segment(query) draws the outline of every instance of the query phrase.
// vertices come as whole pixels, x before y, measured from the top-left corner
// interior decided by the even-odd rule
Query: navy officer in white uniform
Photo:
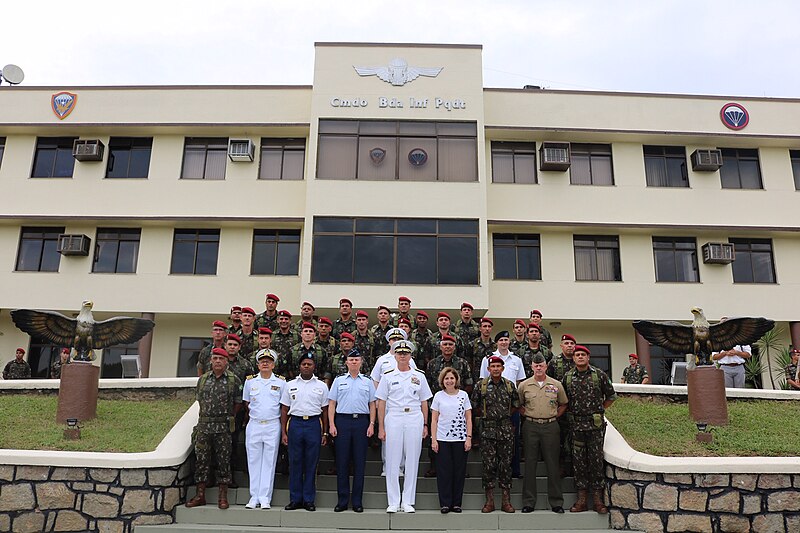
[[[244,385],[243,398],[249,414],[249,422],[246,427],[246,446],[250,484],[249,482],[250,498],[246,506],[249,510],[258,507],[270,509],[274,485],[275,468],[281,436],[280,422],[281,408],[280,400],[286,383],[283,378],[273,373],[277,353],[270,349],[261,349],[256,354],[259,373],[248,377]]]
[[[366,460],[369,438],[373,435],[376,416],[375,386],[370,377],[359,373],[362,362],[362,357],[359,351],[354,348],[348,352],[345,362],[348,372],[335,378],[328,396],[329,402],[328,408],[329,430],[330,436],[335,439],[335,451],[337,474],[337,484],[338,502],[333,511],[340,512],[346,510],[351,502],[353,510],[358,513],[363,512],[363,494]],[[353,466],[353,484],[350,490],[349,474],[351,462]]]
[[[285,510],[294,510],[302,507],[309,511],[315,511],[316,484],[315,478],[321,446],[326,444],[327,428],[328,386],[314,375],[316,363],[314,353],[306,352],[300,355],[299,366],[299,376],[287,383],[281,398],[282,409],[281,416],[282,442],[288,446],[289,458],[289,482],[290,502],[285,506]]]
[[[410,367],[411,356],[415,348],[412,342],[405,340],[394,343],[392,349],[397,359],[397,368],[390,370],[383,375],[376,392],[378,403],[379,437],[386,447],[386,476],[388,507],[386,512],[393,513],[400,511],[410,513],[415,512],[414,506],[419,460],[423,439],[427,437],[428,401],[432,394],[423,371]],[[401,495],[399,482],[400,466],[404,459],[406,471],[403,490]]]

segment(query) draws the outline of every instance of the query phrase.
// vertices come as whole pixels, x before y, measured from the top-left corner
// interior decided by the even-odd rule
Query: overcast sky
[[[347,1],[255,0],[218,1],[138,0],[125,2],[85,0],[15,0],[4,2],[0,32],[0,66],[12,63],[24,68],[26,86],[222,84],[312,84],[314,42],[337,41],[482,44],[485,87],[519,87],[529,84],[561,89],[800,97],[800,3],[796,0],[632,0],[628,1],[512,0]]]

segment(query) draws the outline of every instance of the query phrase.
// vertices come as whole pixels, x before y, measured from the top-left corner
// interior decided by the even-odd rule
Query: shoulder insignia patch
[[[250,380],[258,376],[256,375],[258,374],[254,374],[246,376],[246,380]]]

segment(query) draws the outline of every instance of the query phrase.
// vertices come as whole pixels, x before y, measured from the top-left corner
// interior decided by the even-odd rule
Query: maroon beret
[[[488,358],[488,364],[487,366],[492,364],[493,363],[499,363],[504,366],[504,360],[499,356],[493,355]]]
[[[356,317],[362,317],[369,318],[369,316],[367,312],[363,310],[358,310],[356,313]]]
[[[212,323],[212,328],[217,328],[227,329],[228,325],[224,322],[217,320]]]
[[[424,316],[425,318],[429,318],[429,317],[428,313],[423,310],[420,310],[416,312],[416,316]]]
[[[301,307],[305,306],[309,306],[313,309],[315,310],[315,306],[309,302],[308,301],[304,301],[301,306]]]
[[[518,319],[514,321],[514,325],[520,325],[523,327],[527,327],[527,325],[523,320],[519,319]]]
[[[535,309],[533,310],[532,310],[530,314],[533,315],[537,315],[540,317],[542,317],[543,316],[540,310]]]
[[[350,299],[346,298],[341,298],[339,302],[340,307],[343,303],[346,303],[352,306],[352,302]]]
[[[448,313],[444,312],[438,312],[437,316],[437,320],[439,318],[445,317],[449,319],[450,319],[450,315]]]
[[[312,330],[316,330],[315,326],[310,322],[303,322],[302,325],[301,330],[312,329]]]
[[[340,336],[340,340],[342,339],[346,339],[354,342],[355,340],[354,336],[351,333],[347,332],[342,332]]]
[[[277,316],[282,317],[292,318],[292,314],[287,310],[281,310],[277,312]]]
[[[590,350],[586,347],[582,345],[576,345],[575,347],[575,351],[576,353],[580,351],[585,353],[588,355],[590,355]]]
[[[233,340],[240,344],[241,344],[241,339],[238,334],[233,333],[231,333],[227,335],[226,339],[229,340]]]
[[[480,319],[480,323],[487,323],[493,326],[493,322],[490,318],[486,317],[483,317]]]
[[[270,299],[275,301],[278,302],[280,301],[280,298],[276,295],[272,293],[268,293],[267,295],[266,293],[266,299],[268,300]]]
[[[469,308],[470,310],[474,310],[474,309],[473,305],[467,302],[463,302],[460,307],[461,309],[465,308]]]
[[[250,307],[243,307],[242,309],[242,313],[245,314],[245,313],[250,314],[254,316],[256,315],[255,311]]]
[[[534,323],[530,323],[527,325],[527,329],[535,329],[539,331],[541,331],[541,327]]]
[[[386,312],[391,312],[389,308],[388,307],[383,305],[379,305],[377,308],[377,311],[383,310],[381,309],[388,311]]]
[[[411,303],[411,299],[406,296],[400,296],[398,299],[399,303],[401,301],[409,303]]]
[[[242,309],[242,307],[240,306],[232,306],[230,312],[237,311],[241,311]]]
[[[326,324],[330,326],[332,326],[332,320],[331,322],[330,318],[326,317],[323,316],[318,319],[318,324]]]
[[[456,340],[453,336],[446,334],[442,336],[441,341],[441,342],[448,341],[455,343],[457,341]]]
[[[637,360],[639,359],[638,354],[634,353],[632,353],[627,357],[632,358],[633,358]]]
[[[577,342],[574,336],[570,334],[563,334],[561,338],[561,341],[569,340],[573,342]]]
[[[228,355],[227,351],[221,348],[213,348],[212,351],[212,355],[220,355],[224,357],[227,357]]]
[[[405,324],[409,326],[410,328],[411,324],[411,323],[409,319],[405,318],[401,318],[399,319],[398,320],[398,325],[401,324]]]
[[[16,349],[15,353],[18,352],[22,352],[23,356],[26,352],[23,348],[20,347]]]
[[[258,333],[261,334],[265,334],[272,335],[272,333],[273,333],[271,329],[267,327],[262,327],[258,328]]]

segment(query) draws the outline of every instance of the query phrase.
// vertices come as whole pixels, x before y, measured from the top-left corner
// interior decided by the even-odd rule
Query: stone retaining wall
[[[611,526],[615,529],[630,529],[651,532],[742,532],[767,533],[800,531],[800,475],[764,474],[679,474],[638,472],[607,464],[608,492]]]
[[[190,457],[181,466],[146,469],[91,468],[0,465],[0,531],[25,532],[56,531],[92,531],[120,533],[130,533],[138,524],[162,524],[175,522],[175,507],[186,498],[187,485],[191,480]]]

